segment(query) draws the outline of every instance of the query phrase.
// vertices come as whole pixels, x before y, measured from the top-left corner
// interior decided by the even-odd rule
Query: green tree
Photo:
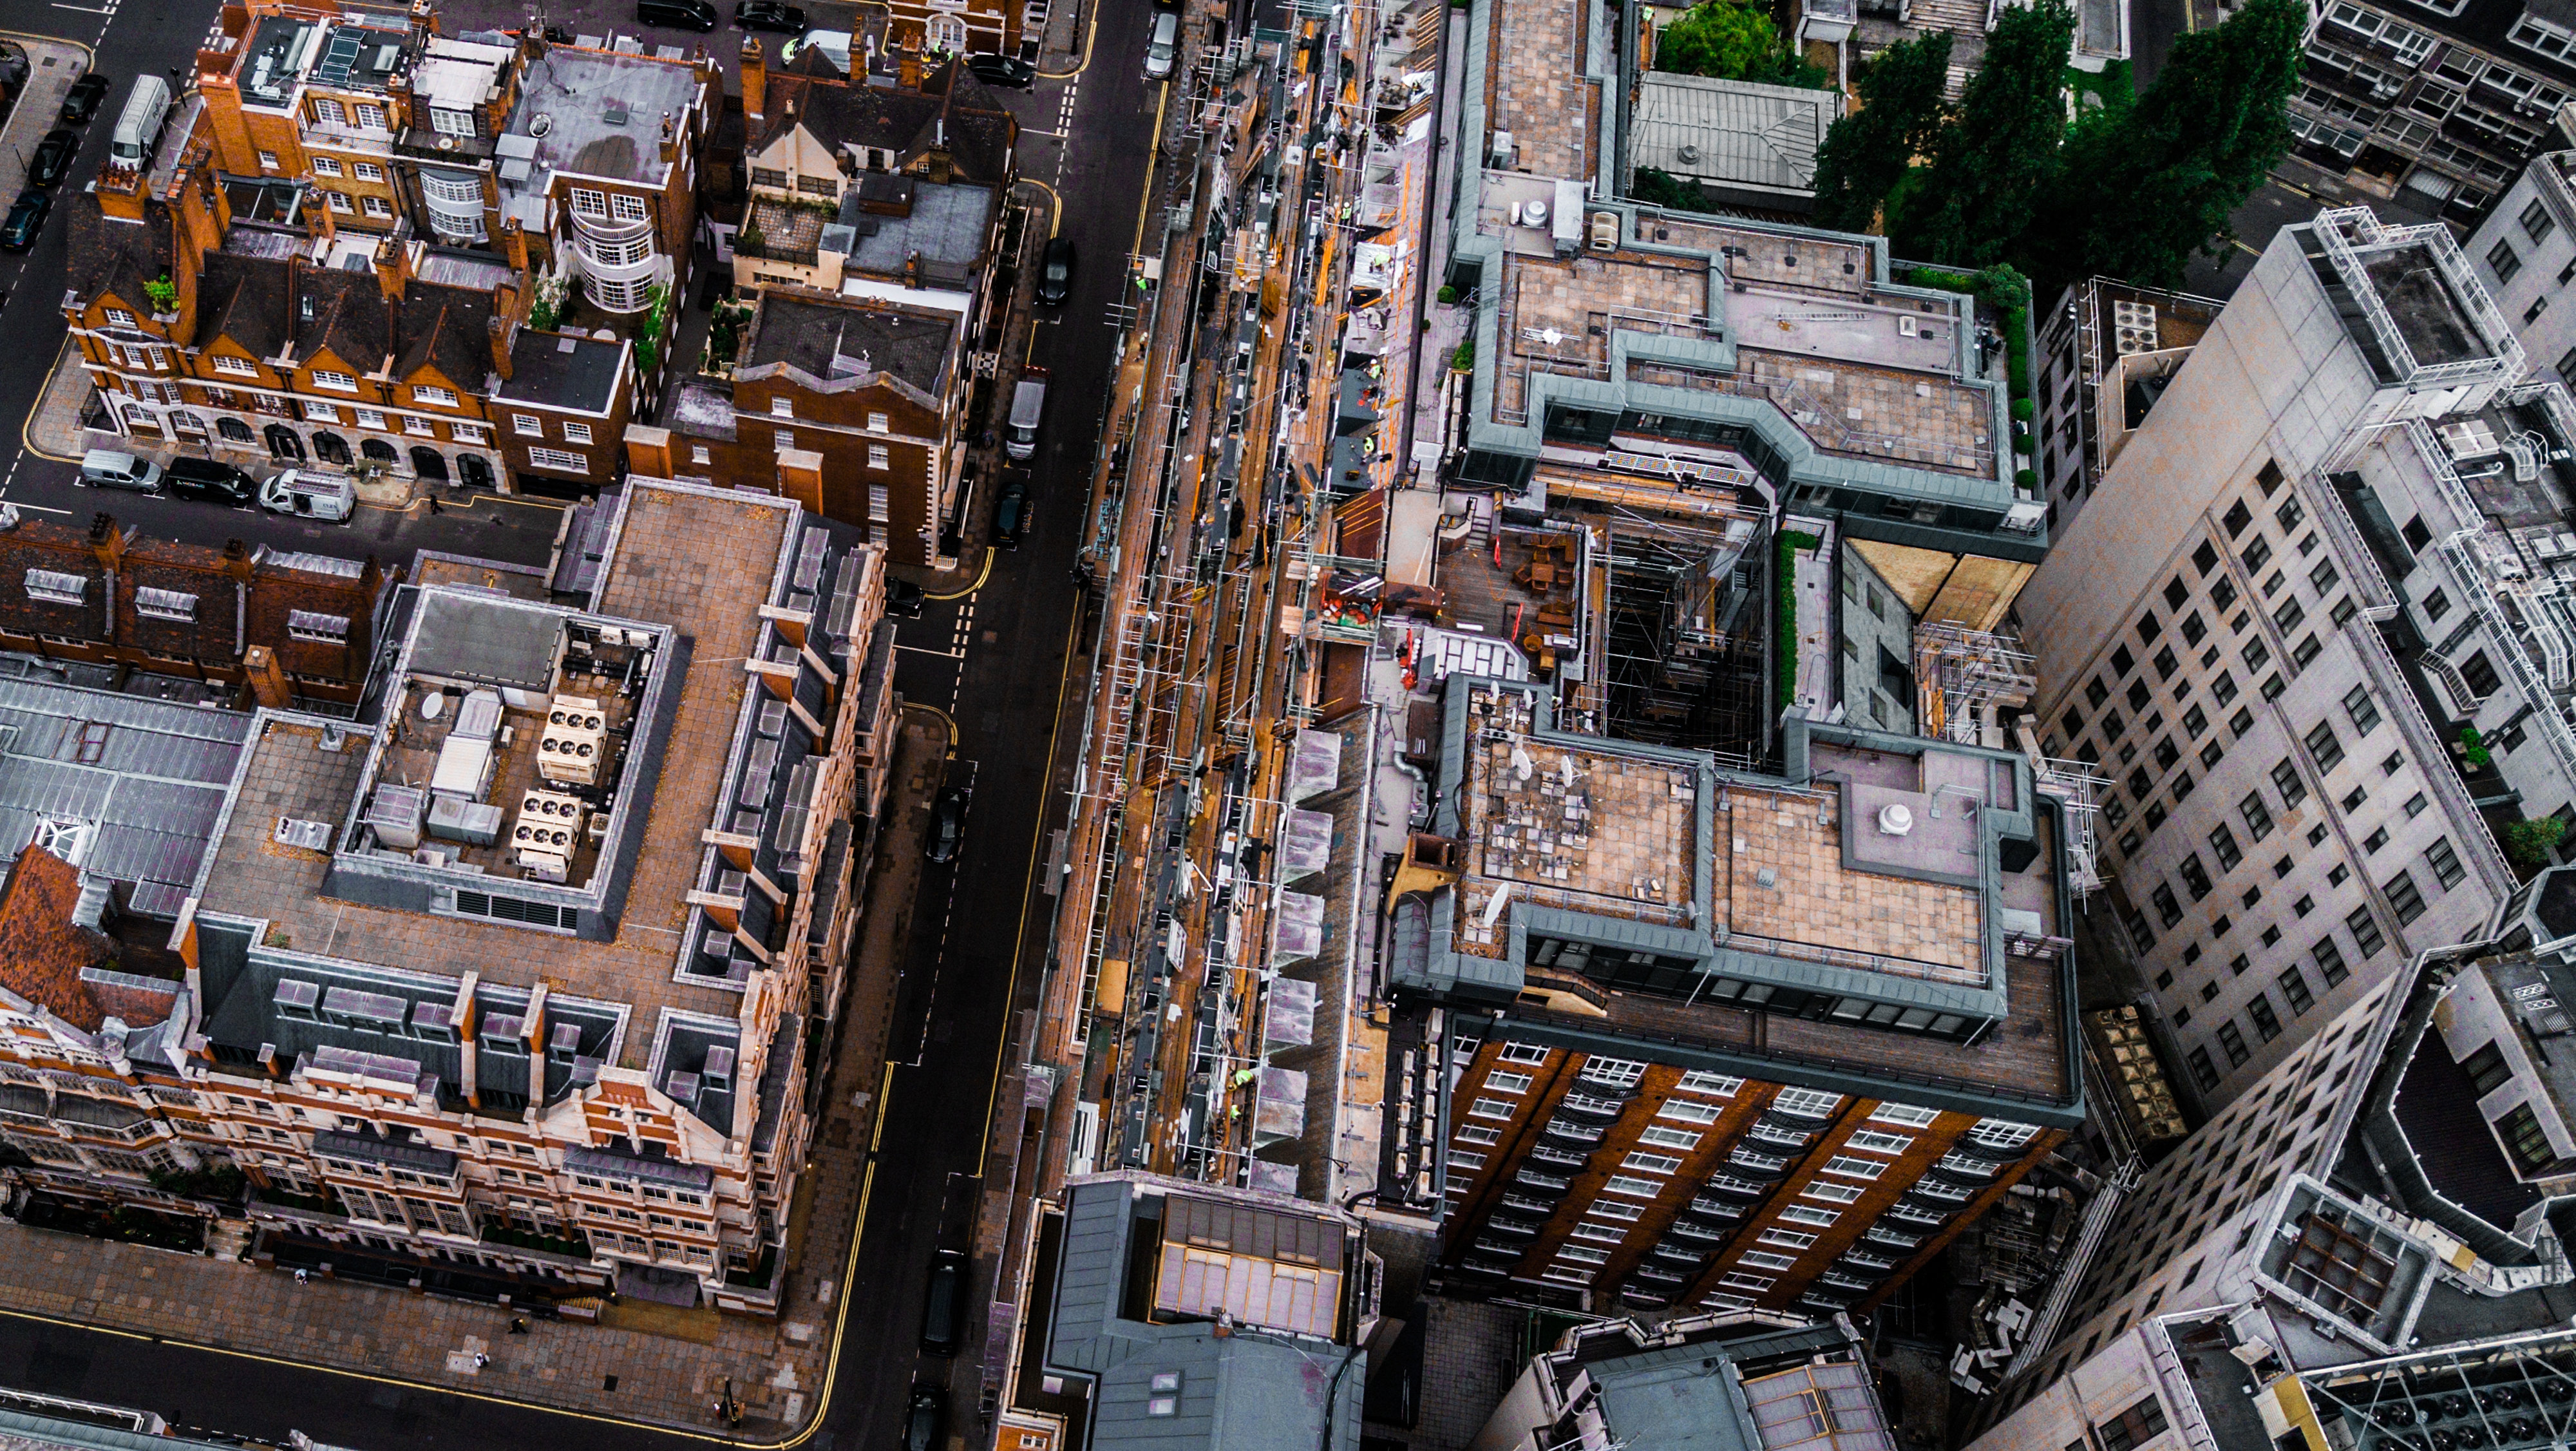
[[[1633,174],[1629,191],[1630,200],[1678,211],[1711,212],[1717,210],[1696,184],[1652,167],[1639,167]]]
[[[1846,231],[1867,231],[1875,222],[1879,209],[1919,155],[1931,149],[1946,116],[1945,92],[1952,38],[1948,31],[1933,31],[1917,39],[1891,46],[1866,67],[1856,85],[1861,105],[1832,125],[1817,152],[1815,220],[1819,226]]]
[[[1721,0],[1703,0],[1660,32],[1655,47],[1654,68],[1668,72],[1821,89],[1831,85],[1823,70],[1803,60],[1764,7]]]
[[[2182,37],[2151,87],[2132,106],[2093,110],[2069,130],[2059,173],[2030,254],[2054,284],[2097,273],[2157,287],[2178,287],[2194,250],[2217,252],[2233,240],[2229,219],[2289,148],[2285,103],[2298,85],[2305,8],[2298,0],[2252,0],[2222,26]]]
[[[2033,224],[2042,196],[2056,177],[2059,147],[2065,128],[2065,76],[2075,19],[2063,0],[2037,0],[2033,4],[2004,6],[1978,73],[1968,82],[1955,117],[1938,136],[1931,162],[1899,205],[1891,205],[1888,228],[1903,254],[1954,266],[1979,266],[2013,255]]]

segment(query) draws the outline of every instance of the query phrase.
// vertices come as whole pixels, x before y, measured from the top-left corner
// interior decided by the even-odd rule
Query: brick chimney
[[[763,120],[766,95],[766,76],[763,44],[756,36],[746,35],[741,46],[740,56],[741,94],[744,114],[748,123]]]
[[[671,432],[666,428],[630,423],[624,431],[623,440],[629,473],[634,476],[656,478],[676,478]]]
[[[413,275],[411,244],[396,236],[387,236],[378,245],[375,258],[375,271],[382,291],[388,302],[399,305]]]
[[[900,87],[907,90],[919,89],[922,79],[921,56],[918,39],[908,39],[899,52],[898,66],[899,70],[898,79]]]
[[[234,538],[226,541],[223,547],[223,568],[230,577],[245,582],[252,580],[256,572],[257,561],[246,543],[242,539]]]
[[[524,274],[529,268],[529,248],[524,230],[518,219],[505,216],[500,224],[502,246],[508,265],[515,271]]]
[[[275,709],[286,709],[292,701],[285,672],[270,646],[259,644],[248,647],[244,656],[245,683],[258,705]]]
[[[822,514],[822,473],[824,458],[819,452],[802,449],[780,449],[775,455],[778,492],[783,496],[795,500],[808,511],[818,515]]]
[[[660,123],[660,158],[665,165],[677,164],[679,157],[679,146],[673,116],[667,110],[662,113]]]
[[[94,516],[86,538],[86,543],[102,569],[112,572],[121,571],[126,539],[110,513],[99,511]]]

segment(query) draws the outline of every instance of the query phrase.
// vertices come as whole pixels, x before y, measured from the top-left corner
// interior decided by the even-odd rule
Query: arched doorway
[[[456,459],[462,483],[467,487],[488,489],[494,487],[494,477],[489,463],[481,454],[462,454]]]
[[[393,445],[383,439],[369,438],[362,441],[361,452],[368,461],[390,466],[396,464],[399,456]]]
[[[325,462],[346,467],[353,461],[351,451],[345,439],[336,433],[326,431],[316,433],[313,438],[313,448],[316,456]]]
[[[415,473],[422,479],[437,482],[446,482],[449,476],[445,458],[435,449],[422,444],[410,448],[410,459]]]
[[[232,417],[222,417],[216,423],[217,432],[225,441],[246,445],[254,442],[254,435],[248,424],[240,419]]]
[[[284,462],[302,462],[306,456],[303,442],[293,430],[281,424],[270,424],[264,431],[265,442],[274,459]]]

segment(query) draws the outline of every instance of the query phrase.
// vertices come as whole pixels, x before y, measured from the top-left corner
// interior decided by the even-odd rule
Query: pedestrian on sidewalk
[[[437,516],[443,512],[443,506],[437,495],[431,493],[427,498],[430,513]]]
[[[526,1321],[521,1318],[514,1318],[509,1322],[508,1333],[519,1335],[526,1335],[530,1333]]]
[[[478,1351],[473,1356],[474,1364],[478,1370],[488,1366],[490,1358],[486,1352]]]
[[[308,1271],[302,1268],[296,1268],[293,1272],[295,1282],[300,1286],[309,1283]]]

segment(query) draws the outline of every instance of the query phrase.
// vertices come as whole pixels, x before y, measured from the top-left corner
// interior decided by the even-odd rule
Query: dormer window
[[[436,386],[420,385],[412,389],[414,399],[417,403],[436,406],[454,406],[457,402],[457,396],[451,389]]]
[[[140,586],[136,591],[135,606],[138,613],[151,618],[192,624],[197,618],[198,595]]]
[[[347,643],[349,621],[347,617],[293,609],[289,617],[289,633],[291,638],[313,642],[343,645]]]
[[[316,369],[310,374],[315,387],[354,393],[357,389],[357,379],[352,375],[333,370]]]
[[[211,355],[213,368],[218,373],[236,376],[255,377],[258,372],[257,364],[251,359],[235,355],[218,353]],[[115,319],[117,314],[110,312],[111,320]],[[130,324],[130,316],[124,320]]]
[[[137,325],[135,314],[120,308],[109,307],[102,310],[104,321],[111,326],[132,328]]]
[[[27,594],[33,599],[49,602],[76,605],[83,604],[88,580],[83,576],[42,569],[31,568],[25,571],[25,586]]]

